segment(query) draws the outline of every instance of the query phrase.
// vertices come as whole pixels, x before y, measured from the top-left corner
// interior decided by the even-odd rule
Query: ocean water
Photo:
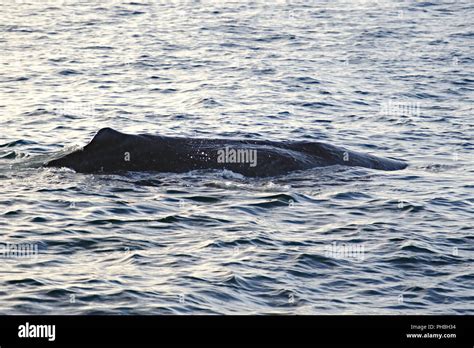
[[[472,1],[361,0],[357,1],[166,1],[0,0],[0,314],[474,314],[474,166],[473,161],[474,5]],[[410,163],[406,170],[391,172],[336,166],[265,178],[247,178],[228,171],[198,171],[181,174],[159,173],[130,173],[122,175],[84,175],[65,169],[44,169],[40,164],[85,145],[102,126],[126,132],[189,137],[321,141],[363,152],[399,158]]]

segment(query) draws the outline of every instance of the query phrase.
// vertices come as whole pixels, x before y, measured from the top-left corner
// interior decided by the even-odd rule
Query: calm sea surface
[[[164,1],[0,0],[0,314],[272,314],[474,314],[474,111],[474,5],[472,1],[361,0],[357,1]],[[270,178],[248,178],[226,171],[200,171],[181,174],[131,173],[124,175],[83,175],[70,170],[40,168],[44,162],[85,145],[102,126],[126,132],[189,137],[324,141],[353,150],[408,160],[409,168],[391,173],[361,168],[327,167]]]

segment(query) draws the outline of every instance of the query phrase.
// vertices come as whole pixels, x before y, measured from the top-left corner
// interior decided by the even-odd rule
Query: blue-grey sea
[[[391,0],[266,1],[50,0],[0,0],[0,314],[474,314],[474,101],[474,4],[472,0],[441,1]],[[354,167],[332,166],[265,178],[250,178],[228,171],[195,171],[182,174],[141,172],[118,175],[79,174],[71,170],[42,168],[44,162],[84,146],[104,126],[124,132],[207,138],[320,141],[379,156],[400,158],[410,164],[405,170],[389,172]]]

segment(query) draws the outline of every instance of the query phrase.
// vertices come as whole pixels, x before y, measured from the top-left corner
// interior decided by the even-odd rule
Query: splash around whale
[[[127,134],[108,128],[102,128],[85,147],[45,164],[46,167],[67,167],[81,173],[112,173],[128,171],[148,171],[180,173],[200,169],[226,169],[246,176],[255,177],[276,176],[299,170],[335,165],[356,166],[380,170],[400,170],[407,167],[406,163],[397,159],[383,158],[348,150],[343,148],[319,142],[297,141],[286,141],[282,142],[253,140],[208,139],[169,137],[143,134],[137,135]]]

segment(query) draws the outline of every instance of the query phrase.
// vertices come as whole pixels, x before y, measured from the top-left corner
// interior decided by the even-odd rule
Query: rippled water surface
[[[472,1],[277,1],[273,2],[163,1],[0,0],[0,42],[0,257],[0,312],[6,314],[164,314],[168,313],[271,314],[474,314],[473,154],[474,8]],[[322,141],[373,154],[400,158],[409,162],[408,169],[392,172],[334,166],[267,178],[246,178],[231,172],[201,171],[182,174],[131,173],[124,175],[84,175],[65,169],[41,169],[41,163],[86,144],[99,129],[107,126],[125,132],[192,137]],[[31,245],[31,254],[20,255],[19,248]]]

